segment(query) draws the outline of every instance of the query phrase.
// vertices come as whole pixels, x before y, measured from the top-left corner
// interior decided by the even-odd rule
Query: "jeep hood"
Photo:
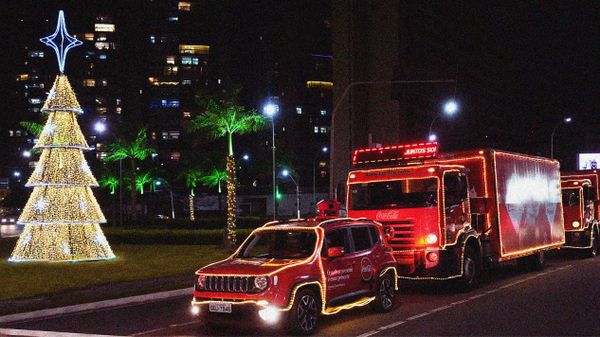
[[[246,258],[242,259],[238,258],[234,258],[215,263],[200,269],[196,273],[215,274],[238,275],[263,275],[271,273],[287,266],[301,262],[303,259],[254,259]]]

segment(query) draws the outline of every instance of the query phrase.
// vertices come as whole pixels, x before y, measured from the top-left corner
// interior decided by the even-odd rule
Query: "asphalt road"
[[[570,336],[577,335],[600,336],[600,257],[593,259],[582,259],[560,255],[548,259],[546,269],[540,272],[527,272],[512,264],[508,264],[489,272],[478,289],[468,293],[460,293],[441,283],[418,284],[402,283],[397,309],[387,314],[376,314],[366,307],[343,312],[337,315],[324,317],[320,320],[317,335],[330,336],[501,336]],[[218,335],[228,336],[277,334],[275,332],[240,327],[238,322],[216,328],[209,328],[189,314],[189,297],[181,297],[156,302],[5,325],[1,328],[22,329],[19,333],[23,335],[43,335],[42,330],[56,336],[58,331],[85,334],[177,336]]]

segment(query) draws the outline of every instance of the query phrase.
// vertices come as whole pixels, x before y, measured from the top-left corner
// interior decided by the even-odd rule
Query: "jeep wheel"
[[[295,333],[302,335],[310,335],[315,331],[317,324],[320,308],[319,302],[313,291],[309,289],[304,289],[297,293],[292,307],[290,311],[289,324],[290,322],[290,330]]]
[[[388,312],[392,310],[394,306],[395,302],[395,280],[390,271],[380,277],[377,283],[377,291],[375,300],[374,300],[372,308],[378,312]]]
[[[464,248],[462,267],[462,275],[458,278],[457,283],[459,290],[464,291],[469,291],[473,289],[477,286],[478,277],[480,272],[478,265],[477,256],[473,248],[469,246]]]

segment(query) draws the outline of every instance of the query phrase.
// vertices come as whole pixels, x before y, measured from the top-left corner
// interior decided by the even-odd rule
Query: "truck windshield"
[[[437,205],[437,179],[431,178],[425,178],[421,179],[416,179],[354,184],[350,185],[350,209],[355,210],[372,210],[385,209],[433,207]]]
[[[242,248],[237,258],[263,258],[286,259],[297,259],[309,257],[315,249],[316,243],[316,235],[314,231],[310,230],[268,230],[253,234]]]
[[[579,189],[566,189],[562,191],[563,206],[579,206],[580,201],[579,194]]]

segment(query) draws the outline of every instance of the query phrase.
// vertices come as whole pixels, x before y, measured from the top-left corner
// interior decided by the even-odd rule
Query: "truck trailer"
[[[476,285],[480,271],[496,264],[517,259],[522,263],[536,269],[543,268],[545,251],[558,248],[565,242],[560,181],[559,163],[555,160],[534,156],[490,149],[485,149],[439,154],[436,141],[412,144],[360,149],[353,151],[353,169],[348,175],[346,200],[348,216],[373,219],[383,224],[387,243],[393,250],[397,261],[400,278],[423,280],[446,280],[455,279],[462,288],[469,289]]]
[[[565,243],[564,248],[580,250],[586,255],[590,257],[596,256],[600,249],[598,216],[600,211],[600,200],[598,200],[600,175],[597,170],[584,170],[586,171],[568,172],[561,173],[561,182],[563,205],[565,233]]]

